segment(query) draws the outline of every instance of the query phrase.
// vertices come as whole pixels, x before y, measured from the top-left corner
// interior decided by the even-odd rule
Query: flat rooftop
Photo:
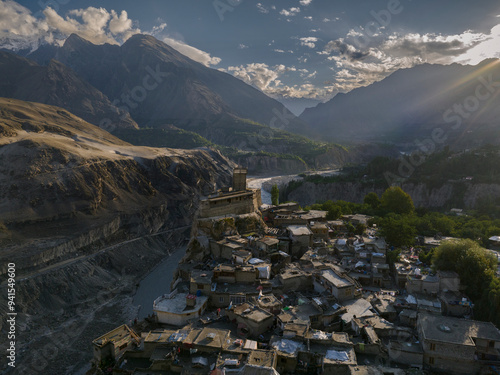
[[[242,317],[256,322],[260,322],[270,318],[274,318],[274,315],[262,309],[255,305],[252,305],[247,303],[243,303],[234,307],[234,313]]]
[[[479,338],[494,341],[500,341],[500,332],[491,322],[484,322],[448,317],[426,314],[419,314],[418,320],[418,324],[422,331],[425,339],[469,346],[476,346],[472,338]]]
[[[249,355],[248,358],[247,363],[250,365],[269,367],[272,367],[274,363],[276,355],[274,351],[266,350],[252,350]]]
[[[186,304],[186,298],[189,293],[176,293],[173,297],[165,296],[160,297],[154,301],[153,306],[153,310],[156,312],[163,312],[175,314],[185,314],[198,311],[208,300],[208,297],[204,296],[199,296],[195,298],[196,302],[194,307],[188,307]]]
[[[295,236],[308,236],[312,235],[312,232],[311,231],[307,226],[303,225],[292,225],[287,227],[287,229]]]
[[[126,325],[122,325],[92,341],[94,345],[101,346],[108,342],[118,342],[122,340],[131,338],[132,334],[131,335],[132,330]]]
[[[322,277],[324,278],[338,288],[348,287],[353,285],[350,281],[345,278],[342,277],[330,269],[326,269],[328,270],[323,270],[321,273]]]

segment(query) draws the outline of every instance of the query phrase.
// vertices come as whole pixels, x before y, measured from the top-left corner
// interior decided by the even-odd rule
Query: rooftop
[[[257,306],[248,303],[244,303],[234,307],[234,313],[242,317],[256,322],[260,322],[275,316]]]
[[[163,312],[175,314],[186,314],[190,313],[195,312],[201,309],[204,304],[208,301],[208,297],[202,296],[195,297],[195,306],[189,308],[186,304],[186,297],[190,294],[186,293],[178,293],[173,295],[171,294],[162,296],[156,299],[153,304],[153,310]]]
[[[322,277],[334,285],[335,287],[340,288],[352,286],[354,285],[347,279],[339,275],[331,269],[327,269],[322,271],[321,272]]]
[[[191,281],[200,284],[210,284],[212,279],[213,273],[212,271],[200,270],[193,269],[191,272]]]
[[[340,349],[331,348],[327,350],[324,360],[324,364],[335,364],[356,365],[357,363],[356,356],[353,348],[349,349],[344,348]]]
[[[275,355],[274,351],[264,350],[252,350],[249,355],[247,363],[250,365],[262,366],[267,367],[272,367],[274,363]]]
[[[257,242],[260,242],[265,244],[268,246],[272,246],[279,243],[279,241],[277,238],[269,237],[264,237],[257,240]]]
[[[209,347],[220,348],[222,349],[229,346],[230,342],[229,338],[230,330],[217,329],[213,328],[204,328],[198,335],[192,344],[199,345]]]
[[[131,338],[134,333],[127,325],[122,325],[105,334],[94,340],[93,339],[93,344],[98,346],[102,346],[108,342],[118,342],[122,340]]]
[[[287,228],[293,236],[308,236],[312,235],[312,233],[310,229],[307,226],[303,225],[291,225],[293,226],[288,226]]]
[[[439,341],[469,346],[476,346],[472,338],[478,338],[495,341],[500,341],[500,332],[492,323],[468,320],[442,316],[426,314],[419,314],[418,320],[418,324],[421,329],[425,340]]]

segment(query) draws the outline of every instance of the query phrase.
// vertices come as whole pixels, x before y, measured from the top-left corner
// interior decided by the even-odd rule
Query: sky
[[[476,64],[486,58],[500,57],[500,2],[493,0],[262,0],[143,0],[139,1],[121,0],[96,1],[92,0],[0,0],[0,48],[15,49],[26,48],[35,49],[42,43],[61,44],[73,32],[97,44],[109,43],[120,44],[136,33],[150,34],[204,65],[227,72],[281,101],[297,114],[305,108],[328,100],[340,92],[345,92],[379,81],[396,70],[424,63],[449,64],[453,63]]]

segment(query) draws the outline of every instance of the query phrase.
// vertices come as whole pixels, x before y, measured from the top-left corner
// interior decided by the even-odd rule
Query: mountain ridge
[[[449,137],[448,143],[452,145],[463,145],[465,133],[473,140],[468,145],[483,142],[490,138],[487,134],[497,134],[495,118],[500,114],[489,101],[476,98],[477,87],[484,84],[484,80],[489,80],[490,75],[495,83],[500,79],[500,59],[487,59],[476,65],[463,65],[455,63],[450,65],[426,64],[396,71],[383,80],[344,94],[338,94],[329,101],[306,110],[299,116],[318,132],[323,134],[331,140],[342,141],[351,139],[354,143],[361,141],[386,141],[398,143],[412,143],[416,138],[430,137],[433,129],[439,127],[444,129]],[[455,123],[449,120],[450,115],[455,113],[456,105],[476,105],[477,99],[479,107],[462,116],[462,124],[469,123],[459,129],[450,128]],[[491,103],[499,103],[498,93],[489,97]],[[472,103],[464,103],[471,99]],[[490,90],[487,86],[483,90]]]

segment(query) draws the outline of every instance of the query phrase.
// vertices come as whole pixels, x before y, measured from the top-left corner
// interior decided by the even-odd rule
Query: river
[[[143,279],[141,281],[133,299],[133,304],[140,307],[137,318],[142,319],[153,313],[153,303],[155,299],[162,295],[170,292],[170,286],[177,267],[180,261],[185,254],[186,250],[186,246],[183,246],[172,251],[170,256],[166,258],[159,264]]]
[[[304,178],[296,174],[290,175],[285,175],[266,177],[248,177],[248,187],[255,189],[260,188],[261,190],[262,203],[271,205],[271,194],[270,192],[273,185],[275,184],[279,186],[286,184],[293,180],[300,180]],[[305,174],[310,175],[314,175],[329,176],[340,173],[338,169],[330,170],[310,172],[306,172]]]

